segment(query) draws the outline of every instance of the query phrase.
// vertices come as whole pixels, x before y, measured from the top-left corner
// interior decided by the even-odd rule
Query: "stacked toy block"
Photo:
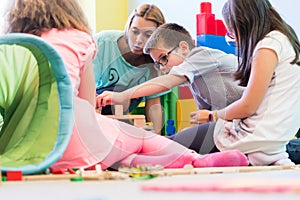
[[[200,5],[200,13],[196,15],[196,31],[197,36],[196,45],[199,46],[204,46],[212,48],[221,50],[227,53],[235,54],[235,48],[228,45],[225,39],[225,37],[227,30],[222,20],[216,19],[214,14],[212,12],[212,4],[209,2],[202,2]],[[190,112],[197,110],[197,107],[195,103],[192,95],[188,87],[179,87],[179,97],[176,103],[177,115],[177,132],[185,128],[192,126],[189,122],[190,120]]]
[[[176,127],[177,133],[185,128],[187,128],[192,126],[194,125],[190,124],[190,112],[197,110],[197,107],[192,94],[190,90],[189,86],[179,86],[178,89],[178,98],[176,102]]]
[[[200,5],[200,13],[196,15],[196,22],[197,42],[197,46],[204,46],[212,48],[221,50],[227,53],[234,54],[235,54],[235,48],[228,45],[225,39],[225,36],[227,32],[227,30],[222,20],[216,19],[215,18],[215,14],[212,13],[212,4],[209,2],[202,2]]]
[[[195,102],[194,99],[178,99],[176,103],[177,113],[177,132],[178,132],[186,128],[193,126],[193,124],[190,124],[190,113],[197,110],[197,107]]]

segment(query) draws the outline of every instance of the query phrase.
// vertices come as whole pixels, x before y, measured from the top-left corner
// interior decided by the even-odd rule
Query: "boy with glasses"
[[[188,84],[193,95],[198,108],[212,110],[223,108],[240,98],[244,87],[239,87],[237,83],[232,80],[232,73],[236,71],[237,67],[237,60],[235,56],[231,54],[227,54],[218,50],[205,47],[196,47],[190,34],[184,27],[174,23],[167,23],[155,30],[145,45],[144,52],[150,55],[155,62],[154,66],[157,70],[161,70],[165,75],[155,78],[137,86],[119,93],[111,92],[105,92],[97,97],[97,102],[98,106],[104,106],[110,104],[120,104],[130,99],[151,95],[165,91],[179,85]],[[199,123],[197,116],[197,112],[194,112],[190,115],[195,117],[191,121],[191,123]]]
[[[190,35],[182,26],[175,24],[164,24],[153,33],[145,45],[144,51],[149,54],[155,62],[156,69],[163,71],[166,75],[161,76],[146,82],[138,86],[125,91],[121,93],[110,93],[106,92],[99,96],[96,102],[100,105],[113,104],[118,104],[131,98],[150,95],[168,90],[173,87],[183,84],[188,83],[197,105],[199,109],[203,109],[214,110],[223,108],[230,104],[241,97],[243,89],[234,82],[231,74],[236,71],[237,65],[237,60],[235,56],[214,49],[203,47],[195,47]],[[206,131],[213,130],[215,123],[207,123],[206,127],[195,126],[184,130],[179,134],[175,134],[169,138],[191,149],[203,154],[218,151],[214,146],[213,138],[208,137],[209,134],[188,134],[200,132],[203,133]],[[300,138],[296,140],[291,140],[287,145],[287,150],[293,162],[300,164],[300,159],[296,156],[299,151],[299,145]],[[215,121],[214,113],[210,112],[205,116],[200,116],[200,112],[195,111],[191,113],[191,123],[198,124],[204,123],[208,121]],[[230,35],[230,39],[231,45],[235,44],[234,36]],[[199,149],[199,144],[202,144],[205,139],[206,145]]]

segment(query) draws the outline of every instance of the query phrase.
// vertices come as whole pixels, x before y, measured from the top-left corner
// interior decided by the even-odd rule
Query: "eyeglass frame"
[[[168,63],[168,57],[174,50],[178,48],[178,45],[176,46],[170,50],[163,56],[162,56],[156,61],[154,63],[153,67],[158,71],[160,71],[160,66],[166,66]],[[162,61],[160,60],[165,59],[165,63],[160,62]]]

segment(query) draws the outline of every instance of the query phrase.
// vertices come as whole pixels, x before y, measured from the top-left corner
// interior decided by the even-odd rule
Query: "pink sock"
[[[163,155],[159,156],[155,156],[139,155],[134,158],[131,163],[132,167],[133,166],[144,164],[156,165],[160,165],[166,168],[182,168],[184,165],[188,164],[192,164],[195,158],[190,154],[184,154],[182,155],[174,153],[174,154]]]
[[[195,167],[220,167],[239,166],[248,166],[249,164],[249,162],[246,156],[241,152],[237,150],[229,150],[227,151],[219,152],[202,155],[198,157],[194,160],[193,165]]]
[[[176,155],[177,159],[175,159],[175,161],[164,167],[167,168],[181,168],[185,166],[187,164],[192,164],[195,159],[191,154],[183,154],[182,156],[181,154],[179,158],[179,155]]]

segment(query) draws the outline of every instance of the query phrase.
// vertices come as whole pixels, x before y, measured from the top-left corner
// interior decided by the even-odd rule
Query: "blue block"
[[[197,46],[203,46],[212,48],[217,49],[218,49],[225,52],[226,53],[232,54],[236,55],[235,47],[229,46],[226,41],[225,38],[225,36],[212,35],[208,34],[204,34],[202,35],[198,35],[197,38]]]
[[[174,125],[174,120],[170,119],[168,119],[167,122],[167,129],[166,127],[167,134],[165,135],[169,136],[174,135],[176,131],[176,129]]]

